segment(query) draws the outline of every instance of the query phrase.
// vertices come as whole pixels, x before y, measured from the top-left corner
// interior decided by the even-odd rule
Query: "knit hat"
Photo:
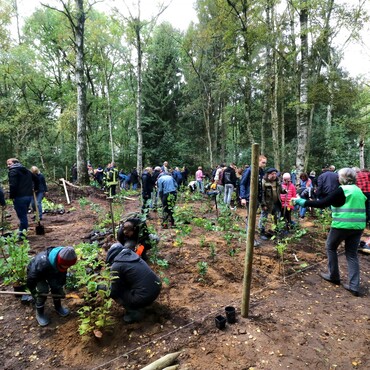
[[[69,267],[75,264],[77,260],[77,256],[73,247],[69,246],[62,248],[59,252],[57,258],[57,267],[60,272],[66,272],[68,268]]]
[[[275,168],[268,168],[266,171],[267,174],[269,174],[273,172],[274,172],[278,173],[279,171]]]

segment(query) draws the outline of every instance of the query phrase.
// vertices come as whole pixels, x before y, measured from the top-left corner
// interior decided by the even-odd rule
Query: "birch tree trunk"
[[[77,171],[78,175],[77,180],[79,184],[88,184],[89,181],[87,169],[87,132],[86,127],[87,123],[86,110],[86,85],[84,72],[84,31],[86,16],[84,8],[83,0],[76,0],[77,16],[77,22],[75,28],[76,58],[76,64],[75,68],[77,91],[77,144],[76,148],[77,154]]]
[[[137,85],[136,108],[136,117],[137,139],[137,170],[140,180],[142,173],[142,167],[143,145],[142,129],[141,120],[141,112],[142,90],[142,53],[143,55],[142,46],[140,16],[140,1],[138,0],[138,16],[137,23],[135,27],[136,42],[137,52]]]
[[[300,16],[300,29],[301,51],[301,72],[300,79],[299,114],[299,120],[297,130],[297,147],[296,166],[298,173],[304,172],[305,168],[305,161],[307,154],[308,124],[308,78],[309,74],[308,63],[308,23],[307,0],[301,0],[300,5],[301,5]]]

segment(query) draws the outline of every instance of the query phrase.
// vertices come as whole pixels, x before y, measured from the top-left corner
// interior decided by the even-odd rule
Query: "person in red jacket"
[[[287,229],[289,229],[293,224],[291,216],[291,213],[294,208],[294,205],[292,205],[291,200],[292,198],[296,198],[297,192],[296,194],[296,189],[291,180],[291,175],[288,173],[284,173],[283,176],[282,188],[282,192],[280,195],[280,197],[282,205],[282,212],[284,219],[285,217],[286,225]]]

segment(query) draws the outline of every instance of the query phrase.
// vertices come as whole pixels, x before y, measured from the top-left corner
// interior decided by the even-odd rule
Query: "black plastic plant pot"
[[[224,316],[220,315],[219,315],[215,317],[215,323],[217,328],[221,330],[225,328],[226,324],[226,318]]]
[[[225,311],[227,320],[228,323],[232,324],[236,322],[236,312],[235,307],[230,306],[226,306],[228,307],[225,307]]]

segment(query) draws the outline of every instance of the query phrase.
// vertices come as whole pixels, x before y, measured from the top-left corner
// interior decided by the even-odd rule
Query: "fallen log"
[[[161,370],[169,366],[177,359],[181,352],[181,351],[177,352],[176,352],[168,354],[155,361],[141,369],[142,370]]]

